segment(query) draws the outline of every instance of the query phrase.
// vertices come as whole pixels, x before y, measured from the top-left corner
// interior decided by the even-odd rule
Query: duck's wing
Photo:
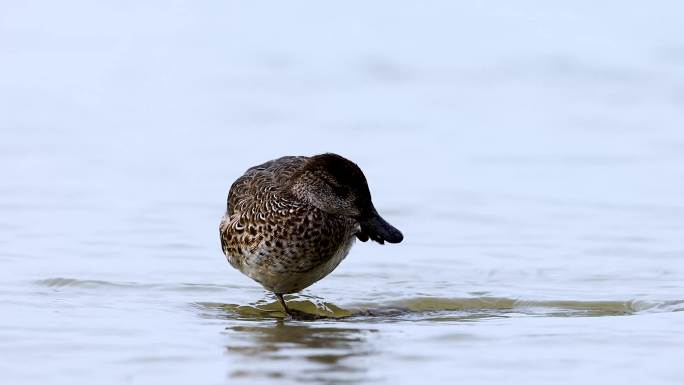
[[[250,236],[243,234],[244,225],[264,222],[265,214],[273,208],[274,194],[278,192],[306,162],[307,157],[286,156],[250,168],[232,184],[228,194],[227,203],[227,211],[220,224],[221,242],[225,254],[238,255],[242,249],[235,246],[247,243],[249,248],[253,249],[257,245],[251,245]],[[239,239],[235,239],[236,233],[242,234]]]

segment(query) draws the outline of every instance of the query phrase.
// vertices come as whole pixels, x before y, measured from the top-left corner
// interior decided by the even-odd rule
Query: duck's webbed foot
[[[289,309],[287,312],[291,319],[296,320],[312,321],[315,320],[322,318],[316,314],[309,313],[293,309]]]
[[[314,320],[322,318],[316,314],[312,314],[294,309],[290,309],[287,305],[284,299],[282,294],[275,294],[278,300],[283,307],[286,313],[291,319],[298,320]]]

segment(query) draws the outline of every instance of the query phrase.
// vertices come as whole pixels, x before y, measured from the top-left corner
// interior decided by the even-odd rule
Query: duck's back
[[[308,157],[289,156],[270,161],[249,169],[232,184],[228,197],[227,212],[220,225],[222,247],[231,265],[260,283],[267,289],[277,293],[289,293],[301,290],[322,278],[333,270],[346,255],[353,243],[356,224],[348,219],[326,213],[294,197],[285,187],[296,173],[306,164]]]
[[[303,156],[287,156],[266,162],[260,165],[249,168],[244,174],[233,183],[228,194],[227,209],[228,214],[232,215],[236,212],[245,212],[254,208],[264,209],[264,205],[280,199],[289,199],[290,197],[283,196],[281,189],[292,177],[296,173],[304,166],[308,158]]]

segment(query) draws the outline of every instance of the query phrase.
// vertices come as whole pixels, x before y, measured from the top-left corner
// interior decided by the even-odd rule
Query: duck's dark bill
[[[387,222],[377,214],[360,222],[361,228],[361,233],[357,235],[360,240],[366,242],[369,238],[383,245],[385,240],[390,243],[398,243],[402,241],[403,237],[402,233]]]

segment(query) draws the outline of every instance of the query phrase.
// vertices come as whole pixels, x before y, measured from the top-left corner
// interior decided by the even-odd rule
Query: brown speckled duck
[[[365,176],[356,164],[336,154],[327,153],[310,157],[300,156],[287,156],[250,168],[232,184],[228,195],[227,211],[220,224],[220,235],[223,251],[231,265],[275,294],[289,316],[296,315],[286,305],[283,295],[300,291],[331,273],[348,253],[356,238],[364,242],[370,239],[379,243],[400,243],[403,239],[402,233],[380,217],[373,205]]]

